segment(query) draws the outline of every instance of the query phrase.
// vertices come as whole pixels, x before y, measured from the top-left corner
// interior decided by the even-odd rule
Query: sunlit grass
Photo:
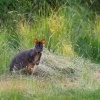
[[[67,26],[68,23],[66,22],[65,15],[61,14],[60,16],[60,11],[62,12],[63,10],[62,9],[64,8],[60,9],[57,13],[54,12],[53,11],[51,15],[46,17],[42,16],[41,15],[41,19],[37,17],[33,23],[31,27],[30,24],[26,22],[22,23],[24,22],[18,22],[17,29],[18,34],[19,34],[22,39],[20,45],[23,45],[23,47],[28,48],[28,46],[31,47],[34,43],[33,44],[34,38],[43,39],[43,38],[47,40],[46,41],[45,47],[49,49],[49,50],[58,54],[59,52],[59,54],[63,54],[64,55],[65,53],[65,56],[71,56],[73,51],[72,48],[71,43],[69,39],[69,33],[66,32],[67,28],[68,24]],[[67,48],[68,46],[68,49]],[[68,54],[67,52],[68,51]]]

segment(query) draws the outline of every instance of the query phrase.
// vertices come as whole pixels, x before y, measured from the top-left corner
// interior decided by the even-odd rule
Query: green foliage
[[[91,24],[91,21],[87,21],[87,23],[85,22],[82,23],[81,27],[84,27],[82,28],[84,29],[80,28],[80,31],[77,33],[79,34],[78,36],[76,33],[75,38],[74,40],[77,42],[74,42],[74,49],[78,54],[83,56],[84,57],[91,59],[93,62],[93,60],[97,62],[100,62],[100,40],[99,42],[100,38],[100,32],[99,27],[100,29],[100,23],[98,19],[97,17],[94,23],[93,20]]]
[[[31,96],[24,95],[23,91],[13,90],[9,91],[3,92],[0,94],[0,98],[6,100],[28,100],[26,99],[31,100],[30,97]]]
[[[0,94],[0,98],[6,100],[28,100],[26,99],[31,100],[36,100],[34,99],[43,100],[59,100],[63,99],[64,100],[68,99],[69,100],[74,100],[72,99],[77,100],[90,100],[88,99],[93,100],[99,100],[100,96],[100,91],[99,89],[94,91],[92,90],[88,91],[90,90],[73,90],[69,89],[71,90],[67,89],[69,90],[63,89],[59,89],[61,88],[57,89],[55,86],[54,88],[53,86],[52,91],[50,94],[49,90],[45,90],[45,91],[44,93],[40,93],[38,90],[39,93],[36,94],[37,91],[35,89],[35,93],[34,91],[31,91],[31,93],[29,93],[26,91],[27,92],[23,91],[20,91],[16,89],[8,91],[1,92]]]
[[[100,62],[100,18],[99,16],[94,14],[94,12],[89,8],[92,8],[92,4],[88,5],[87,3],[83,3],[83,0],[0,0],[0,74],[8,72],[9,68],[8,68],[10,61],[14,56],[18,52],[24,50],[28,48],[32,48],[34,44],[33,42],[34,38],[41,39],[46,39],[46,43],[45,46],[48,50],[60,55],[69,56],[74,56],[72,55],[77,54],[80,56],[91,59],[91,60],[96,62]],[[26,86],[25,88],[23,85],[19,87],[19,81],[11,81],[10,86],[14,88],[14,85],[16,89],[15,83],[17,83],[18,85],[18,89],[22,89],[23,90],[19,90],[15,89],[9,90],[7,86],[10,84],[3,86],[8,90],[6,91],[0,91],[0,98],[6,100],[29,100],[27,99],[32,100],[36,99],[41,100],[55,100],[55,99],[59,100],[63,99],[64,100],[68,99],[69,100],[89,100],[87,99],[95,100],[99,100],[100,96],[100,90],[91,90],[94,88],[98,88],[97,84],[93,78],[91,78],[93,73],[92,74],[91,68],[82,61],[78,63],[74,62],[75,66],[75,71],[77,70],[81,71],[76,73],[80,75],[79,76],[78,81],[74,81],[77,83],[69,82],[71,83],[79,85],[78,87],[84,88],[86,89],[81,89],[79,90],[75,88],[75,90],[69,89],[64,85],[65,86],[58,86],[58,82],[53,85],[46,84],[47,87],[44,88],[44,85],[39,84],[38,86],[37,83],[39,82],[33,83],[32,82],[32,87],[29,83],[29,79],[27,79]],[[67,67],[73,67],[70,63]],[[66,70],[62,70],[62,72],[66,73]],[[82,67],[80,69],[80,65],[81,63]],[[32,90],[30,90],[34,87],[33,86],[36,87]],[[21,81],[20,86],[22,82],[23,81]],[[90,91],[88,90],[90,87]],[[69,75],[70,77],[70,72]]]

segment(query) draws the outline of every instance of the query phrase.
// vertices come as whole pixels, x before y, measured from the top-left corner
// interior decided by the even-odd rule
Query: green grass
[[[26,19],[25,12],[28,10],[33,12],[31,2],[26,1],[24,5],[20,5],[24,0],[22,2],[17,2],[16,0],[15,4],[16,4],[18,3],[19,7],[14,10],[13,11],[13,7],[17,5],[14,5],[13,6],[13,2],[12,2],[12,10],[8,9],[6,13],[5,23],[0,22],[3,24],[0,27],[0,61],[1,59],[0,66],[1,72],[5,72],[3,70],[7,69],[7,67],[9,64],[9,62],[16,53],[25,49],[33,47],[34,43],[34,38],[41,39],[46,39],[46,43],[45,46],[48,50],[60,55],[69,56],[74,56],[74,54],[77,54],[83,57],[85,57],[93,61],[98,62],[100,61],[100,41],[99,26],[100,28],[99,21],[100,23],[98,14],[94,16],[94,14],[89,8],[91,7],[86,4],[83,4],[77,0],[75,1],[66,0],[66,2],[62,0],[61,2],[58,0],[54,2],[55,1],[50,2],[57,6],[53,6],[56,8],[53,8],[49,5],[48,7],[48,0],[43,1],[41,6],[41,2],[37,3],[36,7],[40,6],[39,7],[35,12],[34,10],[34,14],[31,12],[26,12],[33,15],[30,16],[34,19],[30,21],[29,22],[30,18]],[[9,2],[7,2],[7,5],[11,4],[11,1],[9,0]],[[45,7],[46,7],[47,12],[44,11]],[[0,2],[4,2],[6,1],[2,1]],[[37,12],[40,11],[40,13]]]
[[[52,7],[48,6],[46,10],[48,10],[49,16],[46,11],[44,14],[44,9],[46,8],[42,8],[46,5],[47,7],[48,3],[45,1],[38,9],[40,10],[40,14],[37,14],[34,10],[34,16],[31,12],[32,15],[30,16],[34,19],[30,21],[29,22],[30,18],[26,19],[25,15],[23,13],[26,13],[22,10],[24,9],[30,9],[30,11],[32,10],[31,7],[32,5],[29,6],[30,2],[26,2],[26,4],[15,10],[9,11],[7,12],[8,18],[4,20],[6,20],[6,23],[2,23],[2,24],[0,27],[1,31],[0,32],[0,37],[2,38],[0,42],[2,45],[0,48],[0,51],[2,51],[6,52],[5,56],[6,54],[8,57],[7,53],[10,53],[9,51],[17,50],[20,51],[24,49],[32,47],[34,43],[33,44],[33,39],[36,38],[41,39],[45,38],[46,39],[46,43],[45,47],[49,49],[48,50],[53,52],[59,54],[67,56],[71,56],[75,53],[76,53],[81,56],[84,57],[88,58],[93,61],[99,62],[100,58],[100,44],[99,37],[100,39],[99,32],[100,27],[99,23],[99,19],[98,15],[94,15],[94,13],[89,9],[90,7],[86,4],[85,3],[83,4],[80,2],[76,1],[72,2],[68,0],[67,2],[56,8],[56,10],[55,11]],[[59,0],[57,1],[59,6],[60,3],[58,2]],[[2,53],[1,58],[3,55]],[[68,5],[65,4],[68,3]],[[41,3],[40,1],[39,4]],[[20,11],[19,10],[17,9],[20,9]],[[22,11],[22,13],[21,12],[19,12]]]
[[[60,99],[67,100],[65,99],[72,100],[99,100],[100,96],[100,90],[94,91],[82,91],[84,92],[80,91],[76,91],[70,90],[70,92],[68,91],[66,91],[66,93],[56,95],[52,95],[45,93],[47,94],[41,94],[36,97],[36,96],[28,94],[23,92],[24,93],[17,91],[19,90],[15,90],[10,92],[5,93],[7,92],[2,92],[0,96],[0,99],[9,100],[24,100],[22,99],[27,100],[27,99],[30,100],[37,100],[35,99],[42,100],[62,100]]]
[[[8,92],[10,91],[6,92],[8,91],[4,92],[3,91],[0,95],[0,99],[3,100],[3,99],[6,100],[24,100],[22,99],[26,100],[30,99],[31,100],[30,97],[26,96],[25,95],[25,94],[20,91],[16,90],[11,90],[13,91]]]
[[[22,79],[12,79],[11,81],[11,77],[9,80],[8,78],[5,84],[5,81],[2,81],[2,83],[4,82],[0,91],[0,99],[3,100],[24,100],[22,99],[27,100],[27,99],[30,100],[37,100],[35,99],[42,100],[62,100],[60,99],[67,100],[65,99],[70,100],[99,100],[100,96],[100,91],[99,87],[98,89],[82,89],[82,86],[81,89],[78,88],[74,86],[74,89],[72,85],[72,87],[67,86],[67,87],[64,85],[60,85],[62,84],[58,82],[58,83],[47,82],[45,81],[35,80],[32,78],[33,79],[28,78]],[[3,91],[2,89],[3,87]]]
[[[90,9],[92,5],[89,6],[87,3],[83,3],[79,0],[73,0],[75,1],[67,0],[51,0],[53,1],[47,0],[42,1],[40,0],[34,0],[34,3],[32,3],[32,0],[24,0],[20,1],[16,0],[12,1],[13,0],[1,0],[0,3],[0,9],[1,7],[0,14],[0,68],[0,100],[99,100],[100,96],[100,79],[99,74],[100,66],[91,62],[96,62],[100,62],[100,16],[96,14]],[[44,51],[43,54],[44,58],[42,64],[38,67],[51,68],[51,75],[53,70],[56,76],[58,75],[62,77],[56,77],[52,75],[47,77],[47,81],[39,72],[39,78],[34,76],[24,76],[24,78],[19,76],[12,78],[13,76],[9,77],[9,64],[14,55],[23,50],[31,48],[34,46],[34,38],[41,39],[46,39],[45,49],[46,47],[48,51]],[[59,66],[63,67],[63,70],[59,69]],[[84,56],[87,59],[83,59]],[[3,74],[6,77],[2,77]],[[88,61],[88,59],[92,61]],[[45,75],[45,73],[42,74]]]

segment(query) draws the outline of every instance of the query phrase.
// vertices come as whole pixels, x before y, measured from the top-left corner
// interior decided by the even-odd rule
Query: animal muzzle
[[[42,53],[40,51],[36,51],[37,54]]]

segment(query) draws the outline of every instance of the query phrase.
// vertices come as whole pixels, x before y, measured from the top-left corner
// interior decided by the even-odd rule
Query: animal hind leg
[[[34,75],[36,71],[36,67],[35,65],[32,69],[31,67],[31,74]]]
[[[33,75],[35,70],[34,68],[35,68],[33,64],[29,63],[28,66],[28,73],[31,75]]]

